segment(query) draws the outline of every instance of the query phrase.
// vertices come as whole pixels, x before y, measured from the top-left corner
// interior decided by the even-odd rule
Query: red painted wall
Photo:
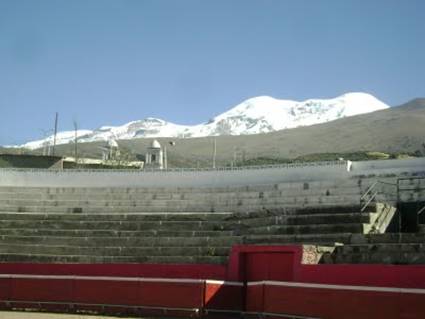
[[[223,265],[195,264],[53,264],[31,263],[0,263],[0,274],[8,274],[6,273],[21,274],[52,275],[70,275],[93,276],[111,276],[134,277],[174,278],[211,279],[215,279],[222,280],[226,278],[227,267]]]
[[[377,318],[388,319],[403,318],[407,319],[425,318],[425,266],[367,265],[301,265],[302,249],[297,246],[248,246],[234,246],[228,267],[217,265],[164,265],[142,264],[0,264],[0,305],[7,307],[6,301],[14,301],[16,305],[32,302],[56,302],[60,305],[41,305],[45,309],[65,307],[74,304],[75,309],[99,309],[99,304],[106,305],[107,312],[137,310],[133,307],[149,307],[138,311],[142,313],[163,314],[164,309],[168,309],[168,314],[188,317],[188,311],[197,316],[196,309],[228,311],[246,311],[260,314],[269,313],[293,315],[332,319]],[[48,277],[34,278],[34,275],[65,276],[56,278]],[[4,274],[22,275],[11,278]]]
[[[244,286],[223,285],[210,283],[207,283],[205,287],[204,304],[204,308],[210,311],[213,310],[225,310],[240,311],[243,309],[244,295]]]
[[[205,298],[210,306],[219,307],[241,309],[241,300],[236,297],[234,302],[229,296],[241,295],[241,287],[234,287],[216,288],[215,292],[209,290],[207,298],[203,295],[207,292],[205,279],[224,280],[226,276],[226,267],[221,265],[208,265],[184,264],[180,265],[152,264],[54,264],[4,263],[0,266],[0,274],[14,274],[50,276],[66,276],[66,279],[30,278],[0,278],[0,303],[6,308],[5,301],[14,301],[14,306],[31,307],[36,305],[27,302],[58,302],[68,306],[75,303],[74,309],[99,310],[99,306],[80,306],[83,304],[141,306],[150,308],[155,307],[167,309],[178,308],[186,309],[193,312],[196,308],[204,308]],[[154,278],[165,279],[164,282],[153,281],[115,280],[103,280],[99,277],[148,278]],[[144,309],[142,314],[163,314],[162,310]],[[168,314],[187,316],[187,311],[168,310]],[[166,282],[167,279],[194,279],[194,282]],[[88,280],[71,278],[68,276],[93,276]],[[43,304],[42,309],[54,308],[58,310],[57,306]],[[110,311],[121,311],[123,310],[113,306]],[[98,276],[100,280],[93,280]]]
[[[387,287],[425,288],[425,266],[419,265],[380,265],[375,264],[371,265],[361,264],[354,265],[344,264],[330,264],[328,265],[299,265],[294,275],[294,281],[333,284],[356,285],[363,285]]]
[[[332,319],[385,318],[425,318],[425,266],[377,265],[302,265],[299,251],[300,247],[275,247],[273,251],[261,253],[262,246],[247,246],[240,249],[239,253],[245,255],[244,259],[250,261],[244,265],[249,268],[245,272],[247,281],[257,281],[257,285],[248,285],[246,295],[246,310],[252,312],[282,314]],[[288,270],[279,271],[279,265],[290,265],[290,257],[296,261],[290,279]],[[315,287],[303,287],[303,284],[312,285],[320,285]],[[386,287],[393,291],[379,291]],[[272,266],[267,266],[265,262],[273,262]],[[289,287],[299,283],[300,287]],[[415,292],[414,289],[423,289]],[[269,254],[269,260],[265,255]]]

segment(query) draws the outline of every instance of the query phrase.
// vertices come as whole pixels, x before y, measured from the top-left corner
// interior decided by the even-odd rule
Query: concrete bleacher
[[[360,213],[358,206],[349,206],[327,206],[311,208],[292,209],[280,211],[269,212],[265,214],[248,214],[241,218],[241,225],[251,225],[242,231],[245,235],[244,240],[247,243],[292,244],[298,243],[309,244],[320,244],[333,245],[336,243],[345,244],[349,244],[353,234],[367,234],[374,230],[374,226],[381,215],[384,208],[380,205],[370,205],[364,212]]]
[[[137,214],[125,213],[103,214],[45,213],[9,213],[0,213],[0,222],[2,226],[0,233],[0,260],[5,261],[30,262],[88,262],[92,263],[125,262],[164,262],[177,263],[186,262],[209,263],[223,263],[226,259],[233,244],[238,243],[238,238],[233,236],[231,231],[222,230],[223,221],[231,214],[223,213],[208,214],[202,213],[186,213],[182,214],[168,213],[145,213]]]
[[[329,202],[319,198],[329,198],[329,190],[313,190],[304,183],[297,185],[306,192],[302,197],[298,191],[286,192],[278,185],[209,189],[157,189],[135,188],[42,188],[6,187],[0,188],[0,257],[2,261],[31,262],[188,262],[226,263],[232,245],[243,243],[285,242],[292,243],[304,242],[319,243],[345,242],[345,235],[354,232],[364,233],[364,227],[370,220],[369,213],[358,215],[345,211],[336,214],[325,207]],[[305,207],[304,211],[294,208],[299,201]],[[317,206],[319,201],[324,208],[320,210],[306,207]],[[280,236],[279,240],[269,236]]]
[[[262,208],[271,209],[285,207],[312,207],[326,205],[341,205],[358,204],[359,196],[365,187],[354,180],[346,180],[342,181],[329,181],[256,185],[235,187],[195,188],[150,188],[142,187],[120,188],[100,188],[70,187],[66,188],[54,187],[0,187],[0,211],[43,212],[69,213],[86,212],[94,213],[141,212],[236,212],[245,212],[256,211]]]
[[[0,186],[0,262],[34,262],[129,263],[145,262],[150,263],[226,263],[232,246],[236,244],[308,244],[336,246],[334,253],[325,255],[322,261],[332,263],[381,262],[396,263],[425,263],[422,245],[424,235],[403,236],[395,242],[394,236],[385,232],[395,213],[393,205],[394,197],[390,192],[384,199],[387,204],[371,203],[361,213],[359,199],[371,183],[369,178],[346,178],[339,179],[242,186],[208,187],[22,187]],[[394,177],[386,177],[392,182]]]

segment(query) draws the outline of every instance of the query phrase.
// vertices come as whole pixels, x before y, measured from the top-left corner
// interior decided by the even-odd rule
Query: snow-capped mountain
[[[94,130],[81,130],[77,132],[79,142],[107,141],[111,140],[130,139],[146,137],[178,137],[182,138],[223,135],[236,135],[266,133],[284,129],[323,123],[345,117],[389,108],[389,106],[369,94],[363,93],[348,93],[332,99],[311,99],[304,101],[281,100],[266,96],[255,97],[247,100],[234,107],[228,111],[217,116],[205,123],[191,126],[174,124],[160,119],[152,118],[130,122],[121,126],[104,126]],[[73,143],[75,136],[75,131],[58,132],[56,139],[56,144]],[[33,149],[39,148],[53,143],[53,135],[45,139],[30,142],[19,146]]]

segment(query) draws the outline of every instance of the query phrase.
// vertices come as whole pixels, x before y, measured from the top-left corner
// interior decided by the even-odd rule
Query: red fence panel
[[[140,294],[141,301],[144,306],[155,307],[173,308],[196,309],[202,308],[203,302],[203,281],[199,280],[193,280],[195,281],[175,282],[166,281],[162,282],[154,281],[141,281]]]
[[[12,282],[12,289],[10,299],[16,301],[26,301],[49,302],[61,302],[68,303],[73,301],[74,294],[73,293],[73,280],[37,278],[14,278]]]
[[[76,303],[87,304],[114,305],[126,305],[133,306],[142,304],[139,290],[140,283],[136,280],[127,280],[124,278],[112,280],[96,280],[92,277],[90,280],[78,279],[74,279],[74,296],[73,301]]]
[[[217,310],[222,311],[226,310],[237,311],[242,311],[244,302],[244,287],[243,283],[237,282],[227,282],[223,281],[207,280],[205,283],[204,308],[208,311],[212,311]]]
[[[247,286],[246,290],[246,294],[245,301],[246,299],[245,310],[248,312],[253,312],[260,313],[264,312],[264,288],[262,284],[254,284],[248,283]]]
[[[287,314],[302,316],[333,319],[384,318],[386,319],[399,318],[399,293],[393,293],[374,291],[360,291],[328,289],[324,288],[292,287],[266,284],[264,288],[265,299],[264,312],[270,313]]]
[[[196,314],[203,310],[222,313],[243,312],[265,315],[273,314],[280,315],[305,316],[330,319],[338,318],[351,319],[358,318],[413,319],[425,317],[425,266],[383,265],[301,265],[302,248],[295,246],[237,246],[232,252],[231,261],[227,269],[223,266],[207,265],[171,265],[133,264],[129,265],[47,264],[0,264],[0,306],[6,309],[11,301],[15,305],[32,304],[43,309],[62,306],[77,309],[106,310],[107,313],[132,311],[136,313],[171,314],[187,317],[189,312]]]

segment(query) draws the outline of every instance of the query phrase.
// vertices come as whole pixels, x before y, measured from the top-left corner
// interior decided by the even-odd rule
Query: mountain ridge
[[[342,118],[389,108],[390,107],[370,94],[359,92],[353,92],[329,99],[309,99],[301,101],[278,99],[268,96],[258,96],[246,100],[223,113],[213,117],[210,121],[195,125],[182,125],[151,117],[140,120],[132,121],[120,126],[102,126],[94,130],[80,130],[76,132],[80,143],[88,142],[158,137],[188,138],[197,137],[231,135],[246,135],[275,132],[280,130],[323,123]],[[75,136],[75,131],[65,131],[57,133],[56,140],[56,145],[73,143]],[[17,146],[32,149],[40,148],[48,144],[53,144],[53,135],[45,139],[33,141]]]
[[[224,166],[260,158],[274,159],[278,162],[283,159],[294,159],[307,155],[316,154],[337,153],[344,158],[354,160],[348,153],[369,152],[381,152],[394,155],[401,154],[407,154],[411,156],[425,156],[425,137],[423,127],[425,127],[425,99],[415,99],[404,104],[375,112],[343,118],[330,122],[272,132],[264,134],[242,135],[226,135],[214,137],[185,138],[138,138],[119,141],[120,150],[134,160],[142,157],[154,139],[158,140],[162,145],[167,145],[167,153],[169,167],[211,167],[214,145],[216,143],[216,165]],[[78,153],[80,157],[101,158],[103,153],[99,147],[105,145],[105,141],[78,143]],[[75,149],[73,144],[57,145],[55,154],[63,156],[74,156]],[[23,153],[22,149],[6,149],[0,147],[3,153]],[[31,154],[41,154],[43,150],[39,149],[34,151],[27,151]]]

